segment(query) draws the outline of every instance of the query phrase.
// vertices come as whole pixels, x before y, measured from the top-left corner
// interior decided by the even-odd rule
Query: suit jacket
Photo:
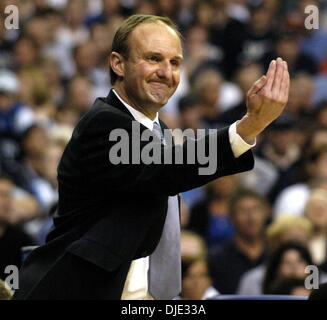
[[[216,142],[218,146],[217,172],[210,176],[198,175],[199,162],[192,165],[182,164],[123,164],[113,165],[109,160],[109,150],[116,142],[109,141],[109,133],[116,128],[124,129],[129,133],[130,151],[132,151],[132,125],[133,117],[112,91],[107,98],[98,98],[92,107],[80,120],[74,130],[70,141],[65,149],[58,167],[59,197],[58,209],[54,217],[54,227],[47,236],[46,244],[36,249],[28,256],[20,272],[20,287],[15,294],[14,299],[120,299],[125,281],[131,261],[151,254],[159,242],[166,216],[168,197],[202,185],[218,177],[251,169],[254,164],[252,152],[248,151],[239,158],[234,158],[229,142],[228,127],[218,131]],[[161,147],[162,152],[170,148],[174,155],[175,148],[182,148],[187,155],[187,145]],[[209,143],[209,136],[204,136],[202,142]],[[148,129],[141,124],[141,133]],[[148,143],[141,141],[141,149]],[[162,121],[161,128],[167,128]]]

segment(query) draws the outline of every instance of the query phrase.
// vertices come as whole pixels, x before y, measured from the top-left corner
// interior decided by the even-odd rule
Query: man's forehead
[[[175,49],[178,51],[182,51],[182,46],[181,41],[174,29],[165,24],[161,22],[150,22],[148,23],[143,23],[137,26],[132,32],[129,39],[129,43],[130,47],[134,44],[140,46],[140,44],[143,48],[150,47],[155,47],[160,44],[165,45],[165,43],[174,44]]]

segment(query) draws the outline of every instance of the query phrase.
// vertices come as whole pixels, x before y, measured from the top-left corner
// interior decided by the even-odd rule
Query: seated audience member
[[[267,262],[267,266],[264,278],[263,285],[263,294],[269,294],[276,284],[281,279],[288,277],[295,277],[303,280],[303,283],[308,274],[304,272],[306,267],[313,264],[311,256],[309,250],[305,247],[297,243],[288,242],[278,247],[270,256]]]
[[[196,96],[192,95],[191,93],[180,98],[178,102],[179,118],[179,127],[183,130],[190,129],[194,130],[194,134],[197,131],[195,130],[204,128],[204,124],[202,119],[201,118],[200,106],[199,101]]]
[[[298,38],[296,34],[291,32],[285,32],[281,33],[275,43],[274,50],[268,53],[260,60],[264,65],[267,70],[268,62],[273,56],[281,57],[288,62],[289,69],[291,76],[299,72],[305,72],[313,76],[318,70],[318,65],[311,56],[304,53],[300,51]]]
[[[34,123],[34,114],[31,108],[22,103],[18,99],[18,95],[19,81],[17,77],[14,73],[5,70],[1,70],[0,75],[0,132],[1,136],[12,139],[17,140],[23,131]]]
[[[44,164],[43,154],[45,149],[49,143],[49,133],[43,126],[35,125],[26,130],[22,139],[23,155],[22,157],[23,169],[21,173],[26,186],[26,190],[35,196],[40,206],[45,213],[48,210],[55,196],[50,183],[42,176],[42,171]]]
[[[183,300],[204,300],[213,297],[220,293],[216,289],[212,287],[212,281],[209,274],[208,269],[207,261],[203,259],[195,259],[190,261],[182,261],[182,291],[179,298]]]
[[[204,238],[209,249],[213,248],[232,238],[234,230],[229,212],[228,203],[232,193],[236,190],[239,175],[231,175],[213,181],[208,184],[205,189],[205,198],[202,200],[197,202],[191,209],[190,219],[187,228],[199,234]]]
[[[43,244],[45,239],[45,235],[49,230],[52,225],[52,218],[49,214],[53,205],[57,203],[58,197],[58,193],[57,168],[61,157],[65,147],[66,143],[65,139],[58,137],[59,138],[52,137],[41,153],[40,158],[41,164],[39,174],[44,180],[47,184],[47,188],[42,188],[43,192],[47,195],[47,205],[46,209],[43,214],[28,222],[24,224],[25,231],[29,233],[36,240],[37,244]]]
[[[292,295],[297,296],[308,297],[310,294],[312,290],[306,288],[305,285],[304,280],[301,278],[291,277],[287,277],[281,279],[275,283],[273,287],[269,290],[268,290],[267,294],[284,295]]]
[[[294,183],[293,170],[294,165],[296,164],[301,155],[299,146],[297,145],[295,126],[296,122],[294,118],[283,114],[281,117],[270,125],[267,130],[264,142],[260,146],[256,153],[258,157],[272,164],[278,175],[273,184],[270,185],[269,195],[269,199],[273,202],[280,190]]]
[[[13,293],[8,286],[5,281],[0,280],[0,300],[10,300],[13,295]]]
[[[31,108],[27,106],[20,101],[18,101],[18,93],[19,81],[16,75],[10,71],[1,70],[0,73],[0,167],[8,175],[14,176],[17,169],[17,165],[16,160],[21,151],[19,143],[21,135],[27,128],[33,124],[35,120],[35,116]]]
[[[235,294],[241,277],[246,271],[263,263],[266,257],[266,247],[264,235],[265,231],[265,223],[268,216],[268,205],[266,199],[255,191],[242,189],[236,192],[230,199],[229,213],[230,213],[235,232],[234,237],[220,246],[217,250],[211,253],[209,261],[210,273],[212,276],[214,286],[221,294]]]
[[[313,234],[313,226],[310,220],[305,217],[301,217],[290,215],[283,215],[283,216],[273,221],[267,228],[266,234],[267,238],[267,244],[269,253],[273,252],[282,244],[289,242],[295,242],[300,244],[304,246],[308,246],[308,244]]]
[[[180,296],[175,299],[196,300],[203,300],[214,296],[219,293],[212,286],[212,281],[208,272],[207,257],[207,247],[202,237],[188,230],[181,230],[181,245],[182,267],[182,292]]]
[[[219,120],[219,116],[221,112],[218,107],[217,104],[223,81],[221,73],[213,69],[203,69],[196,77],[192,85],[192,91],[195,95],[198,101],[203,122],[206,128],[217,128],[221,127]]]
[[[276,218],[285,213],[303,216],[304,210],[311,188],[320,188],[327,189],[327,149],[327,145],[318,145],[317,147],[311,148],[308,151],[304,148],[305,155],[303,161],[303,168],[305,177],[303,179],[304,181],[292,185],[282,190],[278,195],[274,204],[273,211],[273,216]]]
[[[22,230],[15,226],[10,225],[10,216],[12,212],[13,208],[13,190],[14,186],[12,182],[8,179],[6,177],[0,176],[0,250],[1,254],[0,259],[0,279],[5,279],[6,275],[5,273],[5,268],[9,265],[14,265],[20,268],[22,261],[22,255],[21,248],[24,246],[34,245],[33,240],[25,233]]]
[[[289,100],[285,109],[285,113],[294,117],[299,124],[304,120],[310,120],[312,117],[311,113],[314,111],[314,106],[313,102],[315,97],[315,85],[314,78],[310,75],[306,73],[300,72],[291,77],[289,96]]]
[[[274,221],[267,227],[266,235],[267,241],[267,250],[269,255],[277,249],[281,245],[290,241],[298,243],[307,247],[313,231],[312,223],[307,219],[303,217],[299,217],[290,215],[290,216],[285,215]],[[258,295],[262,294],[262,285],[266,270],[266,262],[250,270],[241,277],[238,288],[237,294],[246,295]]]

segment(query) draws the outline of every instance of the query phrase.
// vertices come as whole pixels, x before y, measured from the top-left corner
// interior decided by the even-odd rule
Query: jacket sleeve
[[[218,130],[199,139],[186,142],[181,146],[175,145],[159,146],[162,163],[166,152],[172,155],[172,164],[141,163],[133,164],[132,160],[133,144],[135,147],[136,139],[140,142],[140,150],[149,145],[149,141],[141,141],[132,129],[132,121],[128,116],[107,110],[100,110],[82,123],[73,135],[72,147],[77,155],[77,160],[84,176],[87,180],[90,188],[95,188],[110,191],[142,192],[174,195],[203,185],[219,177],[252,169],[254,164],[252,152],[248,151],[238,158],[234,158],[229,141],[228,127]],[[109,136],[116,129],[120,129],[127,133],[128,139],[128,163],[113,164],[109,157],[109,153],[118,141],[110,141]],[[214,172],[207,174],[199,174],[199,168],[206,168],[209,164],[201,164],[195,156],[194,163],[188,165],[186,156],[192,146],[192,152],[197,152],[200,145],[208,150],[210,144],[218,151],[213,154],[214,158],[209,160],[216,164]],[[175,154],[183,153],[183,161],[179,164],[175,164]],[[142,126],[141,132],[145,130],[151,131]]]

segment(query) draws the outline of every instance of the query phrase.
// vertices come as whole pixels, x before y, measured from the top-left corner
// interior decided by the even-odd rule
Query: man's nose
[[[160,64],[158,69],[157,72],[158,77],[162,79],[170,79],[172,75],[172,67],[169,61],[162,61]]]

